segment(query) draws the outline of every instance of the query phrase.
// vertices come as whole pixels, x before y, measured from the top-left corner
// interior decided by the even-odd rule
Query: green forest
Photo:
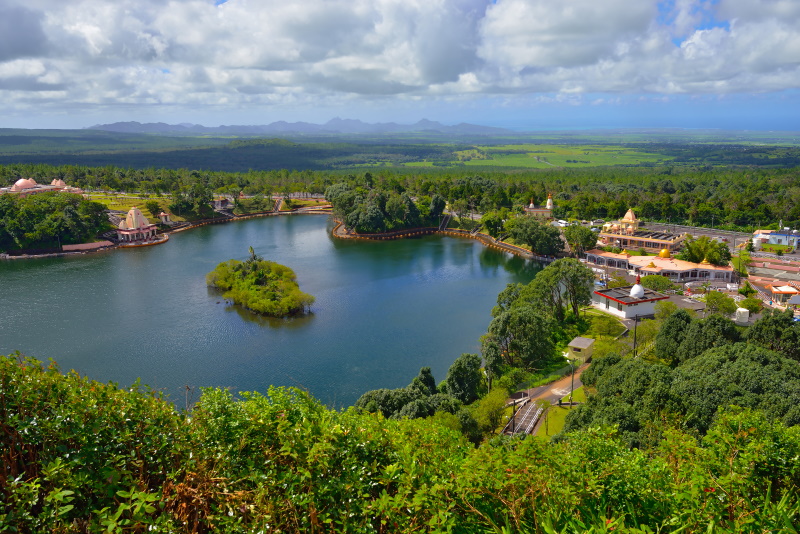
[[[7,194],[0,194],[0,253],[18,249],[58,249],[61,245],[81,243],[94,241],[101,232],[111,229],[103,204],[86,200],[81,195],[62,193],[44,193],[23,197]]]
[[[503,170],[468,168],[445,169],[427,168],[395,168],[333,171],[287,170],[232,172],[158,168],[87,167],[72,165],[26,164],[0,165],[0,184],[10,185],[21,176],[42,179],[62,178],[70,185],[90,190],[107,190],[169,195],[183,206],[191,208],[195,199],[205,199],[215,194],[271,196],[296,194],[321,195],[335,184],[379,204],[393,193],[419,199],[438,195],[460,214],[475,212],[491,216],[503,208],[518,212],[530,203],[543,204],[550,193],[554,197],[556,218],[616,220],[632,207],[643,220],[750,231],[757,227],[776,228],[779,221],[790,227],[800,226],[800,177],[796,168],[722,167],[691,166],[687,167],[607,167]],[[422,216],[430,213],[430,203],[417,203]],[[386,228],[395,225],[396,221],[386,220]]]

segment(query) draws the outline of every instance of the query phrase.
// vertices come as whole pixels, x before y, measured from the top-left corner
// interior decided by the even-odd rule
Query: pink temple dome
[[[38,185],[35,180],[31,179],[27,179],[21,178],[15,182],[10,191],[19,191],[35,187]]]

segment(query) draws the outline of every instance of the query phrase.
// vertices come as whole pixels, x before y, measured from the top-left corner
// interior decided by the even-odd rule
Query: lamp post
[[[569,399],[570,409],[571,411],[573,399],[574,385],[574,374],[575,370],[574,363],[573,359],[568,358],[568,352],[563,352],[564,356],[567,360],[570,365],[571,369],[571,387]]]

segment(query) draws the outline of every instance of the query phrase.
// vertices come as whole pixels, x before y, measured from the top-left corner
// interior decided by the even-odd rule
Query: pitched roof
[[[583,349],[588,348],[596,341],[591,338],[587,338],[578,336],[573,339],[567,346],[577,348]]]

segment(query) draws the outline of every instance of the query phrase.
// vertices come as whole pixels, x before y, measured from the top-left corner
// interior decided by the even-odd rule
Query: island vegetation
[[[275,317],[283,317],[307,313],[315,300],[313,296],[300,291],[295,274],[290,268],[262,258],[250,246],[248,259],[244,262],[232,259],[221,263],[206,276],[207,284],[224,291],[223,297],[238,305],[260,314]]]

